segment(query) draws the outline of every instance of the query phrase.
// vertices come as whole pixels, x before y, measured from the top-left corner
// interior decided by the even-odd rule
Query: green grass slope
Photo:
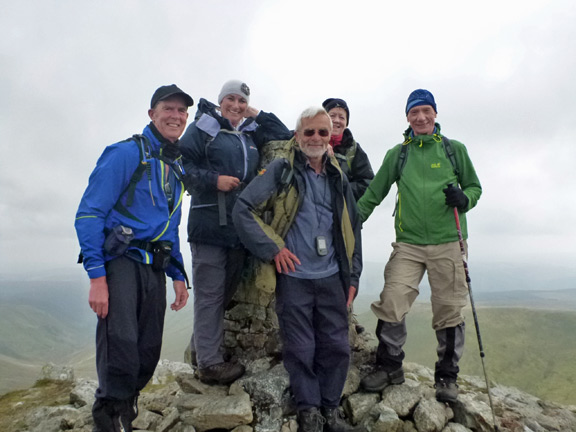
[[[515,387],[541,398],[565,404],[576,404],[576,394],[574,390],[576,382],[576,347],[574,336],[576,332],[576,313],[516,308],[477,308],[478,319],[485,356],[484,360],[488,376],[492,382]],[[407,318],[408,338],[405,348],[407,361],[414,362],[433,368],[436,360],[436,343],[435,334],[431,327],[431,318],[430,305],[426,303],[416,303]],[[484,377],[472,311],[469,306],[465,311],[466,325],[466,349],[460,364],[462,374]],[[370,332],[374,332],[376,320],[371,312],[365,312],[358,317]]]
[[[56,315],[32,305],[24,305],[13,304],[9,305],[0,305],[1,324],[0,329],[0,354],[17,359],[36,362],[41,361],[45,363],[53,361],[58,361],[62,358],[62,354],[76,350],[78,346],[82,346],[85,342],[85,325],[79,325],[73,321],[67,321]]]

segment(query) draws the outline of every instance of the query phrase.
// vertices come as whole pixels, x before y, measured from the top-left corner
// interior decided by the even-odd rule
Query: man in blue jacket
[[[255,178],[240,195],[233,210],[233,221],[242,242],[255,255],[264,261],[274,263],[277,270],[276,307],[283,344],[283,360],[290,377],[290,382],[298,412],[299,432],[343,432],[357,430],[341,419],[338,408],[349,365],[350,354],[347,311],[355,296],[362,267],[360,225],[352,190],[336,159],[326,156],[333,124],[328,114],[322,107],[312,107],[302,113],[298,120],[295,133],[294,152],[288,159],[277,159],[269,165],[263,175]]]
[[[98,160],[78,209],[75,225],[82,252],[81,259],[90,279],[89,305],[98,317],[96,336],[96,359],[99,385],[92,411],[96,432],[132,431],[131,423],[137,417],[137,396],[152,377],[160,356],[166,300],[166,275],[173,279],[175,300],[170,309],[177,311],[186,305],[188,297],[183,262],[179,247],[178,226],[180,222],[184,172],[180,160],[178,140],[184,130],[188,116],[188,107],[193,105],[192,98],[173,84],[158,88],[152,97],[148,114],[151,120],[142,133],[124,141],[108,146]]]

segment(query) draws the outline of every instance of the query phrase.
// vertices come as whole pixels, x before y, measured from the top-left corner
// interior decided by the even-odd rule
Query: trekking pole
[[[471,281],[464,244],[459,218],[458,207],[453,207],[458,236],[460,249],[462,257],[465,274],[470,300],[474,321],[476,331],[480,354],[481,361],[486,384],[489,402],[493,419],[495,432],[498,432],[498,427],[496,422],[496,418],[490,390],[490,385],[486,370],[484,358],[485,356],[477,315],[472,292]],[[452,184],[447,184],[448,188],[454,187]]]

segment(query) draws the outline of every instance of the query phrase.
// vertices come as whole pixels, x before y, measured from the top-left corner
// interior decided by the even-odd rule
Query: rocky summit
[[[133,424],[135,430],[154,432],[189,432],[222,431],[245,432],[297,432],[298,427],[294,403],[290,390],[289,378],[281,360],[281,342],[273,306],[273,295],[242,286],[226,314],[225,348],[234,361],[240,361],[246,368],[246,374],[230,386],[209,386],[199,381],[189,351],[185,353],[186,363],[161,361],[152,380],[139,397],[139,414]],[[576,407],[547,402],[516,389],[490,383],[491,406],[483,377],[459,376],[459,396],[455,403],[447,404],[436,401],[432,369],[411,363],[404,363],[406,381],[402,384],[389,386],[379,393],[367,393],[360,390],[360,380],[373,371],[375,352],[370,346],[370,334],[364,331],[358,334],[356,324],[350,320],[350,340],[352,359],[340,406],[343,417],[352,425],[361,425],[369,432],[481,432],[498,431],[517,432],[576,431]],[[97,385],[95,381],[77,378],[71,367],[46,365],[37,384],[28,390],[13,392],[0,397],[0,432],[92,432],[91,410]]]
[[[276,364],[267,357],[247,362],[247,374],[230,386],[209,386],[199,382],[191,365],[184,363],[161,361],[152,381],[139,397],[139,414],[134,423],[134,430],[162,432],[226,431],[243,432],[296,432],[298,427],[287,374],[281,362]],[[412,363],[405,363],[406,383],[385,388],[381,393],[366,393],[359,390],[359,382],[364,375],[370,372],[370,366],[356,362],[367,354],[356,352],[349,371],[341,405],[342,412],[347,421],[354,425],[363,425],[369,432],[462,432],[471,431],[486,432],[496,430],[483,378],[463,376],[459,379],[460,393],[457,402],[451,405],[440,403],[435,400],[432,370]],[[91,408],[97,383],[91,380],[77,379],[70,368],[50,365],[44,369],[42,378],[34,388],[4,395],[0,401],[2,415],[0,429],[7,432],[56,432],[61,431],[92,432]],[[513,388],[493,384],[491,391],[498,430],[518,432],[576,431],[576,408],[549,403]]]

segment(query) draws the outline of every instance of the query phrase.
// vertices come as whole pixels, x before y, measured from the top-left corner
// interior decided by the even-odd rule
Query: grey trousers
[[[191,243],[192,263],[192,272],[194,295],[194,328],[191,345],[195,349],[199,368],[204,368],[224,362],[220,348],[223,342],[224,332],[224,313],[235,293],[241,278],[245,259],[245,249],[234,249],[198,243]]]

